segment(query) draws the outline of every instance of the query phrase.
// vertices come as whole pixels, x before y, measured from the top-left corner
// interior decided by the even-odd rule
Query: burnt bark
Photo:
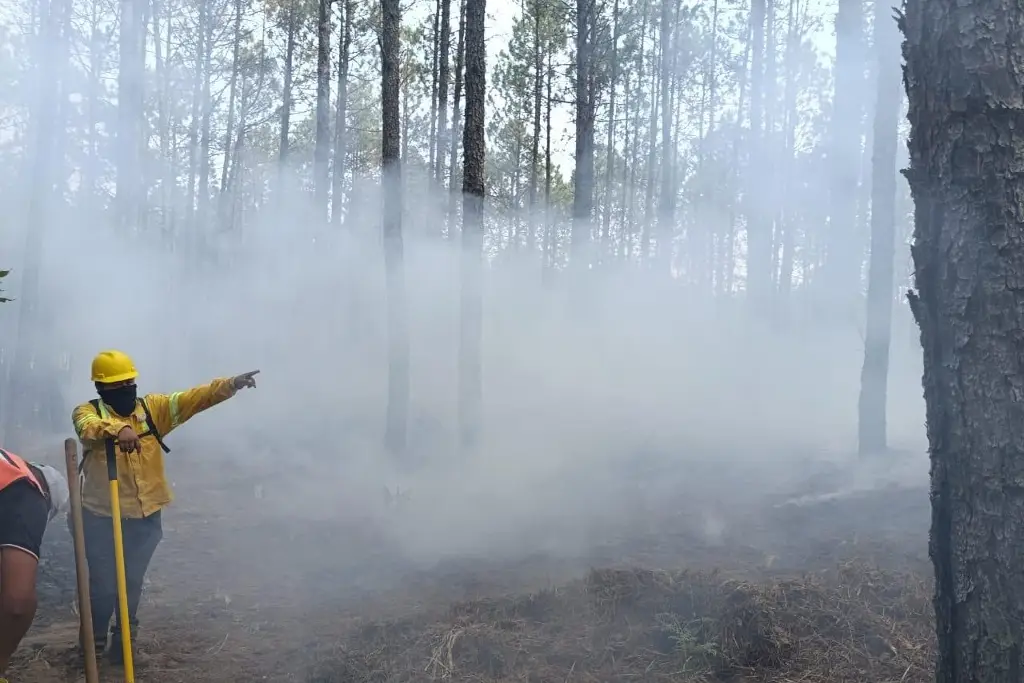
[[[909,297],[920,331],[924,357],[923,383],[931,465],[932,521],[929,548],[935,571],[935,605],[938,652],[937,683],[1016,683],[1024,679],[1024,520],[1024,373],[1021,350],[1024,339],[1024,213],[1020,169],[1024,151],[1024,65],[1018,57],[1024,41],[1024,8],[1015,0],[968,4],[955,0],[908,0],[903,20],[906,93],[909,99],[910,167],[907,173],[915,206],[913,257],[916,292]]]

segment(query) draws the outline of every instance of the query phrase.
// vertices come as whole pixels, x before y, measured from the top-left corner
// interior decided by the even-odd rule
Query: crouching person
[[[33,621],[37,606],[36,579],[42,541],[48,521],[67,511],[69,496],[67,480],[53,467],[28,462],[13,453],[0,449],[0,683],[6,683],[5,673],[11,658]]]

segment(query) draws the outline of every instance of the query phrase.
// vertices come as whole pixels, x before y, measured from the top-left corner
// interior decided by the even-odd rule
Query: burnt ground
[[[407,509],[378,515],[330,514],[298,520],[271,513],[258,485],[246,479],[213,486],[209,476],[176,482],[179,501],[165,515],[165,539],[155,558],[141,613],[137,681],[197,683],[272,679],[305,683],[450,680],[477,681],[706,681],[745,683],[753,681],[926,681],[931,671],[930,567],[926,554],[929,505],[925,488],[888,487],[781,506],[782,494],[740,495],[715,507],[725,515],[709,528],[700,480],[630,518],[599,524],[587,530],[587,542],[571,549],[549,545],[499,557],[489,553],[410,558],[389,528],[395,516],[417,514]],[[65,528],[49,529],[41,573],[39,615],[16,660],[11,680],[44,683],[84,681],[73,647],[77,633],[72,545]],[[791,494],[830,490],[834,482],[805,480]],[[102,681],[120,681],[118,670],[101,670]]]

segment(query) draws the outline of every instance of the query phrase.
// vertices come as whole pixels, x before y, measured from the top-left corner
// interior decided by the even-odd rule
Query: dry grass
[[[341,646],[318,652],[306,680],[311,683],[424,681],[553,682],[645,681],[819,683],[922,683],[932,678],[933,647],[929,585],[918,575],[885,571],[850,562],[828,572],[787,579],[737,580],[716,572],[664,572],[635,569],[595,569],[584,579],[559,589],[520,596],[456,604],[439,619],[425,617],[366,624]]]

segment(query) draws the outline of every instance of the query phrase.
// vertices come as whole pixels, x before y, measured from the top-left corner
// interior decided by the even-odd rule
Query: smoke
[[[701,510],[689,523],[710,541],[722,541],[731,500],[765,496],[806,473],[805,462],[851,462],[862,346],[856,321],[781,325],[750,310],[743,299],[711,301],[710,295],[636,269],[610,268],[584,272],[585,287],[571,287],[571,272],[545,286],[536,255],[504,252],[492,260],[484,284],[484,430],[479,452],[464,455],[457,446],[458,263],[456,245],[442,238],[442,198],[424,194],[407,197],[406,248],[412,371],[408,452],[397,460],[381,448],[387,383],[386,297],[377,222],[379,195],[367,192],[352,211],[368,219],[340,230],[306,225],[272,214],[213,244],[219,258],[205,264],[168,251],[144,234],[129,238],[104,225],[70,220],[49,233],[43,294],[55,314],[52,334],[75,358],[74,379],[62,388],[70,406],[91,397],[87,362],[99,348],[121,348],[135,357],[143,391],[167,392],[259,367],[259,387],[199,416],[170,436],[169,471],[185,479],[190,466],[218,472],[230,496],[259,497],[261,509],[280,518],[327,519],[346,514],[386,520],[393,541],[421,562],[457,553],[510,554],[543,548],[551,552],[580,552],[601,528],[634,524],[671,507]],[[890,393],[890,436],[897,447],[921,448],[918,352],[896,337]],[[382,490],[408,490],[405,516],[386,509]],[[490,234],[503,229],[503,217],[490,215]]]

